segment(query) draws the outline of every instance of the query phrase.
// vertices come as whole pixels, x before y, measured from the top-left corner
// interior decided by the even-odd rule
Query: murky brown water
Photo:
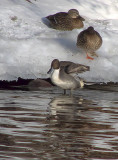
[[[67,160],[113,160],[118,159],[118,92],[114,92],[85,89],[80,91],[75,91],[73,97],[65,96],[61,94],[63,90],[59,90],[56,88],[51,88],[49,89],[43,89],[39,91],[5,91],[1,90],[0,93],[0,160]]]

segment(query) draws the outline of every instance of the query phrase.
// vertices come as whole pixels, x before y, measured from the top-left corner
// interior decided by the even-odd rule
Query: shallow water
[[[62,90],[55,87],[47,89],[42,89],[39,91],[29,91],[7,90],[0,90],[0,156],[0,160],[57,160],[103,160],[107,159],[111,160],[118,159],[118,92],[105,91],[85,89],[78,91],[74,91],[73,97],[62,95]]]

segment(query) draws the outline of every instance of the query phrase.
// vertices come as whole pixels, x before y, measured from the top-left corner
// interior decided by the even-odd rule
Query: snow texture
[[[57,1],[53,0],[30,0],[32,4],[25,0],[0,0],[0,80],[15,80],[19,77],[27,79],[30,78],[46,78],[50,76],[47,73],[50,66],[51,62],[54,58],[58,58],[60,60],[67,60],[86,65],[90,66],[90,71],[84,73],[80,76],[87,81],[98,82],[118,82],[118,0],[80,0],[61,0]],[[46,16],[60,12],[67,12],[70,8],[74,8],[79,11],[81,16],[85,18],[84,24],[84,28],[80,29],[76,29],[72,31],[58,31],[48,27],[44,22]],[[103,43],[101,48],[96,52],[99,56],[92,61],[86,59],[86,55],[79,50],[76,45],[77,37],[80,32],[89,26],[93,26],[95,30],[99,32],[103,39]]]

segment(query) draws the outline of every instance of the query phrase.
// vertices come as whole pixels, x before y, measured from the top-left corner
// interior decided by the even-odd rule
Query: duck
[[[58,59],[54,59],[51,63],[51,66],[48,72],[47,72],[48,74],[51,73],[51,80],[53,84],[64,89],[64,94],[66,94],[66,90],[70,90],[71,92],[71,96],[74,89],[75,90],[77,88],[82,88],[84,87],[84,83],[83,79],[77,76],[78,73],[82,73],[86,71],[89,71],[90,69],[90,67],[88,66],[84,66],[86,65],[79,64],[69,61],[59,61]]]
[[[79,29],[84,27],[84,23],[83,22],[85,19],[79,15],[79,14],[78,10],[74,9],[71,9],[67,12],[59,12],[55,14],[47,16],[46,18],[48,19],[50,23],[50,27],[52,27],[54,29],[66,31],[72,31],[74,29]]]
[[[77,38],[77,42],[76,44],[78,48],[80,48],[86,52],[86,58],[89,59],[94,60],[94,58],[92,57],[91,56],[94,56],[98,57],[98,55],[94,52],[97,50],[101,47],[103,40],[102,42],[102,38],[98,32],[94,30],[95,29],[91,26],[87,28],[87,29],[80,32]],[[89,54],[91,55],[90,57]]]

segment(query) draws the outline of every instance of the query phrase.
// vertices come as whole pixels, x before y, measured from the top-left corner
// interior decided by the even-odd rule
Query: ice
[[[47,73],[51,62],[54,58],[58,58],[60,60],[67,60],[86,65],[90,65],[90,71],[80,75],[87,81],[98,82],[118,82],[118,17],[118,0],[90,0],[61,0],[57,1],[53,0],[31,0],[32,4],[25,0],[0,0],[0,80],[15,80],[19,77],[27,79],[30,78],[46,78],[50,76]],[[67,11],[72,8],[75,8],[79,10],[80,14],[85,18],[84,27],[83,29],[76,29],[72,31],[58,31],[50,28],[45,24],[46,20],[44,17],[62,11]],[[96,53],[100,56],[92,61],[85,58],[86,56],[76,45],[77,37],[80,32],[88,27],[88,26],[92,26],[99,32],[103,39],[103,45]]]

